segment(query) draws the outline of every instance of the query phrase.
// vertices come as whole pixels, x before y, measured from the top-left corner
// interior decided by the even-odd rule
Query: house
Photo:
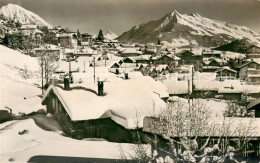
[[[118,74],[122,73],[121,69],[120,68],[120,64],[116,63],[114,63],[110,66],[109,71],[110,72],[114,72],[112,73]]]
[[[122,62],[123,60],[123,63],[136,63],[136,62],[133,58],[129,57],[125,57],[127,58],[123,58]]]
[[[160,64],[158,65],[162,64],[165,65],[163,64],[167,64],[167,65],[175,68],[176,67],[179,65],[180,58],[172,54],[167,54],[169,55],[163,55],[159,57],[154,57],[153,60],[154,64]]]
[[[204,60],[203,63],[203,67],[202,71],[205,72],[214,72],[227,64],[227,63],[226,61],[222,59],[215,58],[211,60]]]
[[[138,63],[149,64],[151,61],[151,55],[139,55],[141,56],[137,56],[134,58],[137,64]]]
[[[246,53],[248,54],[252,54],[257,53],[255,54],[260,54],[260,47],[256,46],[257,45],[254,45],[250,46],[250,47],[246,49]]]
[[[229,145],[231,145],[238,140],[240,140],[246,137],[250,138],[241,148],[241,155],[247,157],[256,158],[256,160],[259,160],[260,154],[260,147],[259,149],[260,141],[259,139],[260,135],[260,118],[223,117],[217,117],[213,115],[209,115],[211,119],[207,121],[207,125],[210,126],[209,128],[202,130],[204,132],[196,132],[192,131],[186,132],[179,132],[175,130],[169,131],[167,136],[177,139],[181,137],[184,138],[188,137],[193,139],[194,137],[199,143],[195,145],[198,145],[198,149],[201,149],[205,142],[209,142],[215,143],[220,142],[222,143],[218,143],[218,149],[225,149]],[[143,121],[143,131],[153,134],[157,135],[162,136],[162,134],[166,128],[164,123],[161,123],[160,118],[151,116],[149,117],[145,117]],[[176,148],[177,152],[179,147],[178,143],[174,143]],[[170,121],[174,123],[174,120]],[[171,124],[167,127],[169,127],[173,124]]]
[[[89,57],[98,55],[98,52],[97,51],[92,49],[88,47],[84,47],[86,48],[74,49],[74,54],[72,54],[76,57]]]
[[[137,56],[142,55],[142,53],[139,48],[124,48],[119,50],[119,55],[122,57],[133,57]]]
[[[60,47],[68,48],[72,48],[76,46],[77,44],[77,40],[73,38],[73,33],[64,33],[62,34],[57,34],[56,37],[58,38],[58,42]]]
[[[27,24],[25,24],[20,27],[21,31],[21,35],[24,36],[33,36],[33,33],[36,29],[37,31],[37,25]]]
[[[228,100],[232,99],[237,100],[241,100],[241,96],[243,92],[243,89],[241,84],[239,80],[229,80],[219,81],[213,80],[210,76],[210,78],[201,79],[196,77],[195,79],[194,77],[194,88],[193,92],[196,94],[200,94],[202,93],[208,97],[206,98],[217,98],[228,99]]]
[[[94,40],[92,35],[85,33],[83,34],[81,34],[81,45],[84,46],[92,46],[93,40]]]
[[[166,73],[168,72],[168,74],[170,70],[169,69],[168,65],[164,64],[165,65],[159,65],[150,67],[150,72],[153,73],[157,74]]]
[[[143,124],[143,118],[149,115],[158,114],[166,105],[162,99],[168,95],[165,87],[161,84],[155,81],[150,77],[135,78],[137,79],[122,80],[110,82],[104,82],[107,80],[101,80],[96,83],[91,82],[80,84],[71,84],[64,78],[64,86],[58,85],[53,85],[49,86],[42,99],[42,104],[47,106],[47,112],[56,115],[58,119],[67,129],[68,134],[73,136],[80,135],[84,135],[84,137],[90,137],[103,138],[110,141],[125,142],[132,142],[131,130],[142,128]]]
[[[253,45],[251,46],[247,49],[246,50],[246,58],[250,59],[253,58],[260,58],[260,47],[256,46],[257,45]]]
[[[226,79],[236,79],[237,75],[237,71],[236,71],[232,69],[227,66],[223,66],[225,67],[222,67],[218,69],[215,71],[217,75],[217,77],[220,81]]]
[[[260,118],[260,98],[257,99],[251,102],[247,105],[247,109],[250,110],[254,110],[255,112],[255,116],[256,118]]]
[[[221,52],[212,50],[203,50],[202,53],[203,58],[221,58]]]
[[[175,55],[181,59],[180,62],[181,65],[192,65],[194,66],[194,70],[197,71],[201,71],[203,67],[203,57],[200,55],[196,55],[190,51],[189,50],[185,50]]]
[[[247,81],[248,84],[260,84],[260,63],[256,62],[253,60],[251,61],[246,63],[240,66],[239,69],[240,69],[239,74],[240,79]]]
[[[38,48],[34,48],[33,50],[36,56],[39,56],[43,54],[56,57],[58,59],[62,58],[61,57],[60,55],[60,51],[59,47],[56,46],[51,44],[47,44],[43,46],[41,46]]]

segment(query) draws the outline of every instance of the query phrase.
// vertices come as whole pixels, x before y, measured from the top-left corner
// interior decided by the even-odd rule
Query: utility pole
[[[94,66],[93,64],[94,70],[94,84],[95,82],[95,55],[93,58]]]
[[[42,96],[44,92],[43,91],[43,56],[41,56],[41,71],[42,85],[41,87],[42,91]]]
[[[85,60],[84,62],[84,74],[85,72]]]
[[[71,61],[69,57],[69,74],[71,71]]]

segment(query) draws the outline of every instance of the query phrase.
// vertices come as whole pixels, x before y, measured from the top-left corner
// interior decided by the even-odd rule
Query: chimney
[[[129,79],[128,74],[129,73],[124,73],[124,75],[125,79]]]
[[[64,90],[70,90],[70,80],[69,76],[65,76],[67,77],[64,77]]]
[[[102,81],[98,81],[98,96],[104,96],[104,82]]]

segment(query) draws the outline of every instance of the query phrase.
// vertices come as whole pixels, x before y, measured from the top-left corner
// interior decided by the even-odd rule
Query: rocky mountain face
[[[22,7],[18,5],[13,4],[9,4],[5,6],[3,6],[1,7],[0,12],[0,18],[7,20],[10,20],[21,23],[22,24],[34,24],[39,26],[43,26],[52,27],[52,25],[47,22],[39,16],[36,14],[30,11],[25,9]]]
[[[175,11],[157,20],[135,26],[131,29],[118,37],[119,42],[126,43],[126,42],[151,43],[156,43],[159,37],[164,44],[174,47],[191,46],[195,46],[216,47],[228,43],[237,39],[246,39],[254,44],[260,44],[260,34],[257,33],[244,26],[239,26],[227,23],[206,18],[198,14],[181,14]]]

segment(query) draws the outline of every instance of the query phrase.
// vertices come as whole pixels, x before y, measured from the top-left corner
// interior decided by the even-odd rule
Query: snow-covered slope
[[[39,83],[39,79],[37,75],[38,68],[37,59],[23,54],[17,51],[8,48],[4,46],[0,45],[0,55],[1,59],[0,66],[0,70],[1,74],[0,79],[0,85],[1,89],[0,96],[0,109],[6,109],[6,107],[11,108],[14,114],[23,113],[29,113],[44,108],[41,104],[41,99],[37,96],[41,94],[41,90],[34,85],[34,83]],[[29,79],[24,79],[23,75],[25,68],[31,76]]]
[[[52,27],[52,25],[47,22],[41,18],[41,17],[34,13],[28,10],[27,10],[20,6],[15,4],[9,4],[5,6],[3,6],[1,7],[0,12],[1,17],[5,18],[3,19],[12,20],[18,22],[19,22],[22,24],[33,24],[41,26],[45,26]]]
[[[105,35],[104,34],[105,39],[112,40],[118,37],[116,34],[111,31],[107,31]]]
[[[121,155],[120,147],[125,153],[128,160],[135,154],[134,150],[136,146],[132,144],[119,143],[115,143],[104,141],[91,141],[77,140],[62,136],[57,133],[52,132],[43,130],[38,127],[32,119],[26,119],[28,120],[14,121],[10,121],[0,125],[1,148],[0,149],[0,162],[9,162],[10,160],[16,162],[27,162],[31,157],[43,155],[48,156],[80,157],[89,158],[98,158],[115,159],[119,159]],[[29,131],[29,133],[22,135],[17,134],[25,129]],[[149,155],[148,149],[151,149],[147,147],[147,151]]]
[[[224,44],[232,41],[236,39],[247,39],[253,43],[260,44],[260,34],[257,33],[244,26],[239,26],[219,21],[206,18],[198,14],[181,14],[175,11],[156,21],[152,21],[133,27],[131,30],[124,33],[117,38],[121,42],[141,42],[139,43],[156,42],[158,37],[167,44],[173,46],[199,45],[206,46],[216,46]]]

